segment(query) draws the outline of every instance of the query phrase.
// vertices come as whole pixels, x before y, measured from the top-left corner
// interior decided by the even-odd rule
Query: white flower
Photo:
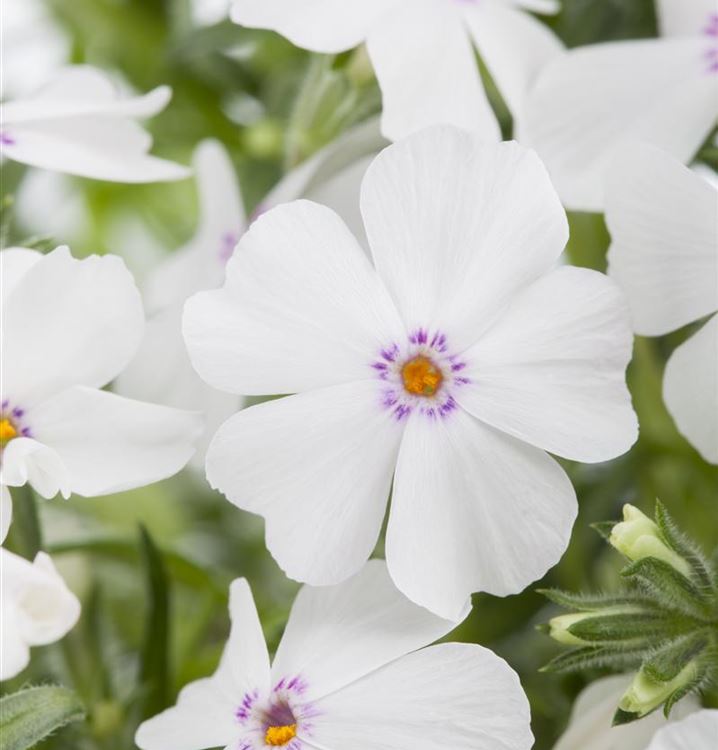
[[[2,272],[2,398],[0,420],[0,483],[15,487],[29,482],[40,495],[52,498],[59,490],[66,498],[72,492],[93,497],[146,484],[175,474],[190,458],[202,427],[199,415],[127,399],[100,389],[118,374],[134,354],[143,334],[144,323],[141,301],[131,276],[119,258],[108,256],[76,260],[62,247],[44,256],[32,250],[13,248],[0,253]]]
[[[479,133],[485,138],[501,140],[499,127],[482,85],[473,47],[477,47],[514,117],[521,118],[528,90],[540,68],[562,50],[560,43],[548,28],[523,10],[553,13],[560,7],[557,0],[322,0],[318,2],[298,2],[294,0],[234,0],[232,19],[246,26],[277,31],[300,47],[323,53],[343,52],[365,42],[384,96],[382,130],[388,138],[397,139],[428,125],[439,123],[450,123]]]
[[[659,0],[657,5],[662,38],[612,42],[577,48],[549,63],[540,74],[526,106],[525,128],[520,133],[521,141],[534,146],[545,161],[565,205],[574,210],[600,211],[604,208],[606,173],[618,150],[630,140],[647,140],[663,148],[685,163],[689,161],[714,127],[718,110],[718,17],[715,0]]]
[[[375,267],[334,212],[305,200],[277,207],[256,220],[229,261],[224,288],[195,295],[185,306],[184,331],[193,364],[203,378],[218,388],[240,394],[299,394],[246,409],[221,426],[207,453],[207,477],[236,505],[266,517],[268,548],[289,576],[318,586],[341,581],[359,570],[376,544],[396,468],[386,547],[391,576],[408,598],[446,617],[455,617],[472,591],[482,590],[501,595],[519,591],[554,564],[566,547],[576,511],[575,493],[563,470],[543,450],[581,461],[602,461],[625,452],[636,439],[636,423],[623,375],[633,347],[627,312],[617,287],[602,274],[575,268],[553,270],[568,237],[566,217],[537,156],[514,143],[489,145],[451,126],[437,126],[384,150],[367,171],[362,187],[362,211]]]
[[[169,87],[158,87],[144,96],[125,98],[119,96],[112,81],[100,70],[87,66],[72,66],[60,70],[52,80],[33,95],[0,105],[0,153],[7,158],[29,165],[97,179],[135,183],[183,179],[191,174],[186,167],[147,154],[152,138],[133,120],[155,115],[167,105],[171,95]]]
[[[410,603],[393,586],[383,563],[372,560],[358,576],[336,587],[302,588],[295,602],[284,635],[271,666],[249,587],[244,579],[235,580],[230,590],[231,635],[215,675],[188,685],[180,694],[177,705],[141,725],[134,740],[142,750],[197,750],[219,746],[239,750],[340,748],[346,750],[433,750],[470,747],[474,750],[528,750],[532,744],[528,703],[515,673],[502,659],[478,645],[451,643],[423,648],[451,631],[457,623],[445,621]]]
[[[578,697],[573,708],[569,725],[552,750],[646,750],[647,746],[657,729],[667,723],[661,712],[655,712],[640,721],[614,727],[612,721],[618,704],[630,683],[630,678],[624,675],[617,675],[598,680],[590,684]],[[672,720],[676,720],[699,708],[699,702],[695,696],[689,696],[676,705],[672,712]]]
[[[665,727],[656,733],[647,750],[715,750],[718,740],[718,709],[705,709],[692,714],[683,720]]]
[[[44,645],[55,642],[64,636],[77,622],[80,612],[80,604],[55,569],[49,556],[44,553],[38,553],[33,563],[0,547],[0,590],[1,594],[0,621],[0,680],[5,680],[15,676],[25,668],[29,662],[31,646]]]
[[[612,238],[609,254],[609,274],[624,288],[630,305],[635,331],[642,335],[662,335],[718,311],[718,188],[655,147],[643,144],[620,153],[609,175],[606,219]],[[718,463],[718,318],[714,315],[702,328],[676,349],[668,361],[664,378],[664,400],[679,429],[708,462]]]

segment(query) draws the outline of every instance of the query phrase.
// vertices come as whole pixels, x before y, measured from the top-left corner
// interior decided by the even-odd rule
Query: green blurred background
[[[16,516],[7,546],[29,557],[41,546],[49,550],[84,604],[81,622],[62,643],[34,650],[31,668],[1,687],[4,694],[29,683],[59,682],[77,689],[88,709],[88,722],[69,727],[41,745],[49,750],[128,750],[138,721],[173,702],[179,687],[214,670],[228,631],[226,592],[231,578],[245,575],[251,582],[270,646],[276,647],[297,585],[285,578],[264,548],[262,522],[209,491],[201,475],[187,471],[171,480],[132,492],[104,498],[38,501],[29,490],[14,491]],[[274,34],[241,29],[227,21],[198,25],[190,0],[48,0],[40,5],[64,35],[70,62],[86,62],[120,73],[141,92],[165,83],[175,90],[171,105],[148,125],[155,138],[155,153],[187,164],[198,141],[211,136],[225,143],[237,169],[249,211],[289,168],[293,167],[354,123],[380,111],[379,91],[360,53],[323,58],[298,50]],[[588,526],[595,521],[618,518],[627,500],[651,513],[658,496],[683,528],[711,551],[718,547],[718,469],[706,464],[676,430],[661,400],[662,373],[668,354],[692,332],[687,329],[661,339],[638,339],[628,377],[641,423],[641,437],[629,454],[607,464],[585,466],[564,462],[579,494],[580,514],[568,552],[540,585],[579,590],[615,588],[621,561]],[[61,227],[32,238],[11,201],[27,171],[17,164],[3,166],[3,243],[50,248],[71,238],[75,255],[116,250],[118,224],[136,222],[149,231],[159,247],[176,248],[194,233],[197,199],[192,181],[135,187],[75,179],[87,226],[80,237],[65,238],[55,207],[32,205],[32,226]],[[537,669],[560,649],[533,628],[553,613],[552,607],[531,590],[504,600],[485,595],[475,597],[474,612],[450,639],[481,643],[507,659],[520,675],[531,702],[537,750],[549,749],[566,723],[574,696],[591,675],[566,677],[538,673]],[[656,20],[652,0],[564,0],[564,10],[549,23],[568,46],[618,39],[656,36]],[[601,215],[574,214],[569,254],[573,263],[603,270],[609,238]],[[508,137],[512,123],[498,95],[492,97]],[[141,268],[142,244],[126,250]],[[709,162],[715,151],[707,146],[701,154]]]

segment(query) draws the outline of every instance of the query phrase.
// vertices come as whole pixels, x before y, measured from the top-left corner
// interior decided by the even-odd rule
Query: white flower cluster
[[[514,672],[502,659],[474,644],[433,644],[468,616],[471,593],[517,594],[559,561],[568,544],[577,510],[574,488],[554,456],[592,464],[624,455],[637,439],[638,425],[625,379],[635,333],[657,336],[718,312],[717,188],[685,166],[713,127],[718,109],[718,16],[711,0],[661,0],[661,39],[604,44],[567,51],[531,12],[554,13],[560,4],[551,0],[235,0],[231,18],[246,26],[276,30],[304,49],[337,53],[365,43],[383,93],[382,135],[396,142],[386,148],[372,124],[328,147],[277,186],[250,221],[229,158],[214,141],[198,145],[195,160],[202,218],[194,239],[153,271],[140,292],[122,260],[111,255],[76,260],[64,246],[44,255],[21,247],[2,250],[2,409],[0,427],[3,540],[11,521],[10,489],[29,483],[40,496],[99,495],[148,484],[176,473],[192,459],[232,504],[265,517],[267,547],[288,576],[304,583],[271,665],[248,585],[240,578],[231,587],[232,633],[216,674],[185,687],[175,707],[141,725],[135,742],[144,750],[258,749],[273,746],[289,750],[528,749],[532,744],[528,703]],[[81,65],[64,69],[37,93],[2,105],[0,144],[5,158],[68,174],[133,183],[185,178],[189,169],[149,155],[150,138],[135,120],[160,112],[170,98],[166,86],[142,96],[119,95],[105,73]],[[80,606],[43,552],[31,563],[2,548],[2,680],[22,671],[31,647],[61,638],[76,622]],[[665,373],[664,399],[680,430],[708,462],[718,463],[718,316],[714,316],[673,353]],[[560,264],[569,231],[564,207],[604,211],[612,240],[609,275]],[[709,750],[717,734],[715,710],[660,729],[649,750]],[[511,110],[519,142],[504,143],[481,82],[473,48],[479,52]],[[612,748],[590,724],[565,737],[560,750]],[[391,497],[386,536],[386,562],[371,561]],[[243,409],[243,396],[290,395]],[[603,726],[603,712],[586,709],[581,714]],[[630,746],[645,750],[649,734]]]

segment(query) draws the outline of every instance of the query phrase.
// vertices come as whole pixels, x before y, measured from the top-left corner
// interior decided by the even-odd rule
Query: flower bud
[[[690,577],[691,569],[687,561],[666,544],[657,525],[638,509],[630,504],[626,504],[623,509],[623,516],[624,520],[613,527],[609,540],[610,544],[632,561],[636,561],[649,557],[656,558],[666,563],[686,577]]]
[[[642,668],[637,674],[619,703],[619,711],[637,718],[642,718],[663,704],[674,692],[695,682],[699,674],[699,668],[696,661],[691,661],[671,680],[663,682],[654,679]]]
[[[586,641],[573,635],[569,632],[569,628],[574,624],[595,615],[588,611],[586,613],[580,613],[561,615],[553,618],[548,622],[549,629],[548,634],[555,640],[563,644],[580,646],[587,645]]]

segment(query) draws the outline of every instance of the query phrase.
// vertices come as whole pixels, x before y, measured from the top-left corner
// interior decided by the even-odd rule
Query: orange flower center
[[[265,744],[271,746],[282,746],[286,744],[296,737],[296,724],[280,726],[271,726],[267,728],[265,736]]]
[[[2,418],[0,421],[0,445],[6,445],[11,440],[17,436],[18,432],[15,426],[9,418]]]
[[[401,370],[401,374],[405,390],[410,393],[415,395],[427,397],[433,396],[439,388],[443,380],[443,376],[440,369],[436,366],[432,360],[422,355],[419,355],[405,363]]]

